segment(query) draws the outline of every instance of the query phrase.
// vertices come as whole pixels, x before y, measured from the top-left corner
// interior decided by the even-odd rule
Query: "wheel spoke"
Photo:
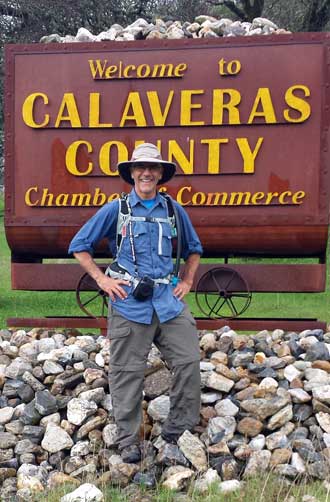
[[[211,277],[213,280],[218,290],[218,294],[220,292],[222,288],[221,287],[218,283],[217,278],[216,278],[214,273],[213,272],[212,270],[211,272]]]
[[[229,296],[232,298],[248,298],[250,297],[250,293],[233,293]]]
[[[232,274],[232,275],[229,280],[224,289],[225,290],[227,291],[233,279],[236,275],[236,274],[235,270]]]
[[[207,300],[207,296],[206,299],[206,303],[209,309],[210,309],[209,314],[210,317],[212,313],[215,313],[217,315],[220,310],[224,304],[225,303],[225,299],[222,303],[218,309],[216,310],[217,305],[222,299],[223,298],[219,296],[217,300],[213,306],[213,307],[211,306]]]
[[[96,287],[96,282],[90,277],[89,276],[84,279],[81,289],[83,290],[87,285],[88,288],[88,286],[93,290],[95,290],[97,286]]]
[[[86,306],[100,296],[98,292],[97,294],[92,297],[84,303],[81,304],[85,307]]]
[[[224,305],[225,305],[226,301],[226,299],[224,298],[221,304],[215,313],[217,313],[215,314],[221,317],[224,317],[220,315],[222,314],[219,314],[219,313]]]
[[[251,294],[247,284],[243,277],[235,270],[228,267],[219,267],[209,270],[201,277],[197,285],[195,296],[197,305],[203,314],[210,318],[233,318],[242,314],[249,307],[251,300]]]
[[[233,302],[232,303],[232,299],[228,297],[227,300],[227,302],[234,316],[237,316],[238,314],[238,312]]]
[[[107,308],[107,303],[105,297],[103,297],[102,300],[103,300],[102,303],[102,311],[101,313],[102,317],[105,317],[105,312]]]

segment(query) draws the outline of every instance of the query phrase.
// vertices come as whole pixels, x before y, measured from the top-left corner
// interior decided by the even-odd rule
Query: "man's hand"
[[[183,274],[182,280],[178,284],[173,291],[173,294],[181,301],[185,295],[190,292],[193,284],[195,274],[197,270],[200,260],[200,255],[196,253],[192,253],[194,254],[189,255],[186,261]]]
[[[107,293],[112,301],[115,302],[117,297],[124,300],[128,296],[126,292],[120,285],[130,285],[129,281],[118,279],[114,279],[104,274],[104,273],[98,266],[95,262],[90,254],[85,251],[73,253],[75,257],[82,267],[95,281],[99,287],[101,289]]]
[[[129,281],[118,279],[114,279],[103,274],[99,277],[96,280],[98,287],[107,293],[113,302],[115,302],[117,297],[123,300],[127,298],[127,294],[125,290],[120,285],[130,285]]]
[[[192,286],[192,283],[189,283],[184,280],[181,280],[178,284],[173,291],[174,296],[175,296],[180,300],[182,300],[187,293],[189,293]]]

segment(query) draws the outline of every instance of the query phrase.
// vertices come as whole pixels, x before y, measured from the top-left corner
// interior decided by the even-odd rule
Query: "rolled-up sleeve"
[[[71,242],[68,250],[68,254],[85,251],[93,255],[96,247],[100,240],[107,237],[109,241],[115,240],[118,214],[118,201],[114,201],[104,206],[91,218],[84,224],[74,237]]]
[[[185,261],[188,257],[188,256],[195,253],[200,255],[204,252],[199,238],[196,232],[186,211],[178,203],[174,202],[176,205],[181,220],[182,234],[182,256]]]

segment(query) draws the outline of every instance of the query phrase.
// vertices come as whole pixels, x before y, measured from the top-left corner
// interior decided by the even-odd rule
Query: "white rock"
[[[202,477],[196,480],[194,484],[194,489],[198,492],[203,493],[207,492],[210,486],[221,482],[221,479],[219,475],[215,469],[209,468]]]
[[[81,425],[87,417],[93,415],[97,410],[97,405],[94,401],[90,401],[83,399],[78,398],[74,398],[69,401],[67,408],[67,417],[69,422],[76,425]]]
[[[113,30],[109,29],[111,30],[101,32],[95,37],[95,41],[106,41],[104,40],[114,41],[116,37],[117,33],[117,31],[115,30]]]
[[[44,338],[42,339],[36,340],[37,351],[40,352],[48,352],[56,348],[56,343],[54,339],[52,338]]]
[[[320,426],[326,433],[330,434],[330,415],[327,413],[321,411],[318,413],[316,413],[315,417]]]
[[[152,420],[163,422],[165,421],[168,415],[170,407],[170,400],[168,396],[163,395],[154,399],[149,403],[147,411],[149,415],[154,419]]]
[[[197,471],[202,472],[207,470],[207,465],[208,465],[204,444],[200,440],[200,439],[187,430],[179,437],[178,441],[178,445],[180,449],[184,455],[191,463],[195,467]]]
[[[60,364],[50,360],[46,360],[43,365],[43,370],[46,375],[56,375],[64,372],[64,369]]]
[[[221,393],[213,392],[205,392],[207,393],[202,392],[201,395],[201,400],[202,404],[211,404],[222,399],[222,394]]]
[[[229,440],[233,438],[236,427],[236,421],[234,417],[216,417],[210,419],[208,424],[207,431],[209,437],[212,441],[218,434],[223,434],[222,440]]]
[[[4,425],[9,422],[10,422],[13,416],[15,409],[12,407],[5,407],[0,409],[0,425]]]
[[[328,404],[330,404],[330,385],[321,385],[323,386],[318,386],[312,389],[313,396],[314,398],[319,400]]]
[[[77,489],[61,498],[61,502],[104,502],[104,497],[101,491],[93,484],[85,483],[78,487]]]
[[[215,351],[216,347],[216,338],[214,334],[212,333],[208,333],[204,335],[203,335],[200,341],[200,347],[207,352],[208,351]]]
[[[272,28],[275,30],[279,29],[278,28],[278,26],[267,18],[257,17],[258,18],[254,18],[252,22],[252,25],[254,28],[267,26]]]
[[[267,450],[260,451],[254,451],[249,459],[246,467],[244,473],[244,477],[253,477],[260,474],[261,472],[265,472],[268,468],[271,456],[271,452]]]
[[[292,397],[292,401],[295,403],[305,403],[311,400],[312,399],[310,395],[304,390],[300,388],[296,388],[292,389],[289,389],[288,391]]]
[[[289,404],[273,415],[268,422],[267,427],[270,430],[278,429],[280,427],[284,425],[291,420],[293,416],[293,411],[292,406],[293,405]]]
[[[185,468],[168,477],[162,484],[162,486],[171,490],[180,490],[184,488],[189,479],[193,477],[194,473],[191,469]]]
[[[257,451],[263,450],[264,447],[266,443],[266,439],[264,435],[260,434],[259,434],[250,441],[248,445],[252,450]]]
[[[300,455],[296,452],[293,452],[291,458],[291,465],[296,469],[298,473],[303,474],[307,471],[306,470],[304,462]]]
[[[40,425],[44,427],[48,427],[46,426],[51,423],[56,425],[60,425],[61,419],[60,413],[57,412],[50,415],[44,416],[40,421]]]
[[[230,480],[224,481],[219,484],[219,488],[220,492],[226,494],[226,493],[230,493],[241,489],[243,486],[242,482],[239,481],[234,479],[232,479]]]
[[[97,353],[95,357],[95,363],[100,367],[104,368],[105,364],[105,362],[104,358],[101,353]]]
[[[113,409],[112,400],[111,395],[107,394],[103,400],[102,399],[101,406],[107,411],[108,411],[110,416],[112,415]]]
[[[272,332],[271,336],[273,341],[281,340],[283,337],[285,333],[282,329],[276,329]]]
[[[74,345],[70,345],[72,346],[66,346],[62,348],[52,350],[52,351],[46,353],[44,352],[38,354],[37,359],[39,362],[43,362],[47,360],[58,361],[60,360],[64,362],[64,363],[69,362],[72,358],[75,349]]]
[[[215,406],[215,410],[218,416],[222,417],[229,416],[233,416],[233,417],[237,415],[239,411],[239,408],[229,399],[223,399],[225,400],[218,401]]]
[[[104,428],[102,432],[102,437],[107,447],[112,447],[116,445],[117,435],[117,425],[115,424],[109,424],[104,427]]]
[[[271,451],[277,449],[285,448],[289,446],[289,441],[287,435],[280,431],[278,431],[274,433],[269,435],[266,439],[266,443],[267,449]]]
[[[104,400],[106,396],[105,392],[103,387],[97,387],[97,388],[86,391],[81,392],[79,395],[79,399],[87,400],[88,401],[92,401],[98,404]]]
[[[259,387],[261,389],[263,389],[270,392],[276,390],[278,387],[278,383],[275,379],[270,377],[266,377],[260,382]]]
[[[67,432],[63,429],[54,424],[50,423],[47,426],[45,434],[43,439],[41,443],[42,448],[51,453],[55,453],[65,449],[69,449],[74,445],[73,441]]]
[[[297,378],[301,375],[301,373],[293,364],[286,366],[284,370],[284,377],[290,382]]]
[[[32,492],[36,492],[38,493],[44,491],[44,487],[40,480],[36,477],[19,474],[17,477],[17,486],[18,490],[28,489]]]
[[[15,379],[22,375],[26,372],[32,372],[32,367],[30,363],[19,357],[17,357],[10,365],[6,367],[5,372],[5,376],[8,378]]]
[[[201,361],[200,364],[200,371],[212,371],[216,368],[215,367],[212,363],[203,361]]]
[[[80,362],[74,363],[73,368],[78,372],[83,372],[85,368],[85,366],[83,362],[82,361]]]
[[[213,389],[217,390],[221,392],[230,392],[235,383],[234,381],[214,372],[209,372],[207,375],[206,382],[206,386]]]
[[[114,454],[109,457],[109,466],[111,466],[121,464],[123,463],[123,460],[121,456],[116,454]]]
[[[313,364],[309,361],[296,360],[293,364],[299,370],[303,372],[308,368],[310,368],[312,365]]]
[[[90,453],[89,442],[87,441],[79,441],[72,447],[70,452],[70,456],[85,456],[89,454]]]
[[[88,30],[82,27],[83,28],[79,28],[79,29],[75,38],[76,38],[77,41],[82,42],[92,42],[94,41],[96,37]]]
[[[315,344],[319,342],[319,341],[316,337],[312,336],[307,336],[309,337],[304,337],[300,339],[297,343],[306,351],[308,348]]]
[[[324,433],[323,438],[323,440],[327,448],[330,448],[330,434],[328,433]]]
[[[327,382],[329,379],[329,374],[324,370],[316,368],[307,368],[305,371],[305,378],[310,381],[310,380],[314,380],[320,382]]]

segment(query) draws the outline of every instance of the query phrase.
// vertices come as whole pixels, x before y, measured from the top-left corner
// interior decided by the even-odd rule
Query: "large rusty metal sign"
[[[7,238],[13,254],[13,262],[35,262],[47,258],[65,257],[70,240],[78,229],[99,207],[130,188],[118,177],[117,162],[128,159],[138,142],[152,142],[158,144],[164,158],[177,162],[179,172],[165,189],[186,208],[201,238],[207,256],[246,255],[271,256],[315,256],[324,261],[328,237],[330,181],[329,155],[330,89],[330,39],[328,34],[296,34],[287,36],[198,40],[84,44],[16,45],[6,47],[6,136],[6,203],[5,222]],[[307,280],[307,290],[321,290],[326,282],[320,269]],[[28,281],[20,283],[16,276],[13,287],[27,287]],[[105,248],[101,246],[98,254],[105,257]],[[299,279],[293,278],[296,290]],[[287,273],[283,273],[282,290]]]

